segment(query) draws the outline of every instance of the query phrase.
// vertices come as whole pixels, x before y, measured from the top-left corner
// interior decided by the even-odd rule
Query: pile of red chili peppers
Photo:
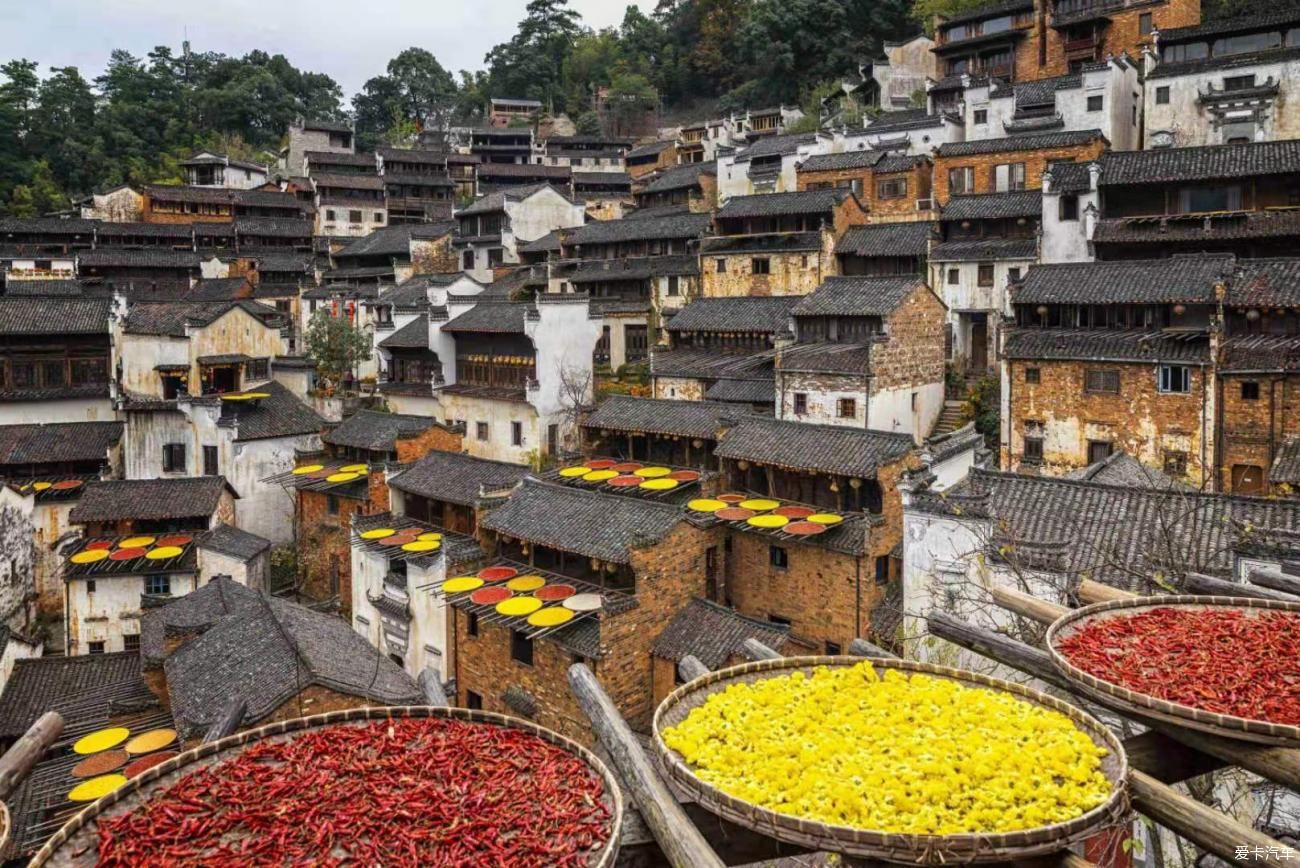
[[[1282,724],[1300,725],[1300,615],[1270,611],[1253,616],[1240,609],[1200,609],[1161,607],[1126,616],[1098,618],[1058,643],[1058,649],[1073,665],[1098,678],[1156,698],[1216,713]]]
[[[501,726],[439,719],[402,719],[310,730],[284,741],[260,741],[232,759],[192,772],[127,815],[99,822],[99,866],[295,865],[476,866],[588,866],[611,834],[611,812],[602,801],[603,782],[581,759],[529,733]]]

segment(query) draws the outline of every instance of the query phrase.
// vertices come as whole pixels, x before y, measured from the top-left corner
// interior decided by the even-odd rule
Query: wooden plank
[[[1295,602],[1296,598],[1282,592],[1253,584],[1239,583],[1195,573],[1190,573],[1184,576],[1182,587],[1184,592],[1197,595],[1205,595],[1239,597],[1253,599],[1273,600],[1285,602]]]
[[[1295,601],[1300,602],[1300,577],[1290,576],[1276,569],[1268,568],[1263,568],[1252,570],[1248,578],[1251,584],[1285,594]]]
[[[624,719],[588,667],[580,663],[569,668],[570,687],[581,708],[590,720],[597,738],[608,753],[630,796],[640,811],[642,819],[652,832],[665,857],[674,868],[721,868],[724,864],[689,819],[676,799],[657,773]]]
[[[1007,609],[1041,623],[1050,624],[1071,610],[1069,608],[1014,589],[997,587],[993,587],[988,590],[995,602]]]
[[[201,743],[205,744],[212,743],[235,733],[242,722],[247,710],[247,702],[241,698],[232,698],[223,709],[219,716],[205,733]]]
[[[848,654],[853,656],[868,657],[891,659],[897,659],[898,655],[865,640],[860,638],[856,638],[851,641],[848,647]]]
[[[1141,771],[1131,770],[1129,777],[1130,790],[1135,809],[1179,836],[1233,864],[1239,847],[1284,848],[1281,843],[1270,837],[1182,794]]]
[[[755,661],[775,659],[782,659],[782,655],[769,647],[757,641],[756,639],[751,638],[746,640],[742,645],[742,651],[751,660]]]
[[[929,633],[959,645],[1001,663],[1011,666],[1052,685],[1068,690],[1069,683],[1054,666],[1049,655],[1045,652],[998,633],[970,624],[947,613],[935,610],[926,615]]]
[[[43,714],[0,758],[0,800],[8,798],[27,776],[46,750],[59,739],[64,727],[64,719],[59,713],[50,711]]]
[[[702,663],[693,655],[686,655],[678,664],[677,668],[680,676],[684,681],[689,682],[704,675],[708,674],[711,670]]]
[[[1092,580],[1085,579],[1081,581],[1076,593],[1080,600],[1089,603],[1107,602],[1135,598],[1136,594],[1109,586]]]
[[[1160,732],[1149,730],[1141,734],[1124,739],[1123,744],[1131,766],[1148,774],[1165,784],[1174,784],[1224,768],[1227,763],[1185,745]]]

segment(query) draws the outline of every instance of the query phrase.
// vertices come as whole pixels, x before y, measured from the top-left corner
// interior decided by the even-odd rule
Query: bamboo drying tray
[[[965,686],[998,690],[1069,717],[1095,743],[1110,752],[1102,761],[1102,771],[1113,786],[1109,798],[1101,805],[1073,820],[1033,829],[1004,833],[941,835],[901,834],[826,824],[767,809],[728,794],[697,777],[678,753],[667,748],[661,733],[680,722],[711,695],[738,683],[748,683],[801,671],[808,673],[818,666],[843,667],[861,664],[862,657],[818,656],[759,661],[713,672],[677,689],[660,704],[653,719],[654,747],[672,778],[711,812],[759,833],[802,847],[900,863],[927,864],[1000,862],[1058,852],[1127,817],[1129,806],[1127,786],[1128,762],[1122,745],[1115,735],[1080,709],[1030,688],[960,670],[913,661],[876,659],[870,661],[877,671],[891,669],[946,678]]]
[[[32,859],[27,868],[42,866],[94,866],[98,855],[98,832],[95,820],[99,817],[114,818],[138,808],[154,794],[170,786],[189,773],[234,757],[242,748],[265,739],[286,739],[293,734],[319,727],[369,721],[409,718],[442,718],[508,727],[527,732],[579,757],[598,775],[604,786],[604,801],[610,812],[609,837],[603,847],[592,851],[588,862],[589,868],[611,868],[617,857],[624,807],[622,792],[611,772],[595,755],[579,744],[559,734],[526,721],[494,713],[457,708],[413,706],[350,709],[270,724],[197,747],[146,771],[75,815],[45,843]]]
[[[1300,614],[1300,604],[1269,600],[1210,596],[1171,595],[1133,598],[1099,603],[1068,612],[1050,626],[1044,641],[1056,667],[1079,692],[1101,703],[1138,716],[1235,739],[1294,748],[1300,747],[1300,726],[1280,724],[1222,714],[1164,700],[1103,680],[1080,669],[1058,650],[1058,643],[1093,621],[1132,615],[1139,611],[1158,608],[1227,609],[1244,610],[1250,618],[1269,612],[1286,612]]]

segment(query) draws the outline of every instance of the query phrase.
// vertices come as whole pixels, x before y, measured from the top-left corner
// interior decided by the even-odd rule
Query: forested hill
[[[67,208],[69,197],[123,182],[180,181],[178,162],[203,147],[243,158],[271,162],[289,122],[297,116],[354,120],[362,147],[383,141],[400,142],[421,128],[449,122],[474,123],[491,94],[538,99],[555,112],[565,112],[586,132],[596,122],[589,110],[596,87],[609,86],[612,94],[659,98],[669,116],[786,102],[806,104],[879,50],[882,42],[914,35],[933,12],[983,5],[988,0],[915,0],[856,0],[661,0],[650,15],[630,5],[620,26],[597,32],[586,26],[566,0],[530,0],[512,39],[489,50],[482,70],[451,72],[426,47],[403,50],[349,99],[327,72],[300,71],[283,55],[257,50],[240,57],[158,47],[144,58],[114,50],[103,73],[91,80],[74,68],[45,68],[38,59],[12,59],[0,66],[0,213],[29,216]],[[1204,0],[1208,9],[1219,15],[1260,0]]]

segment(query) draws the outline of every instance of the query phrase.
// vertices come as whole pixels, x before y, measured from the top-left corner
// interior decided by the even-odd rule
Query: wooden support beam
[[[750,660],[755,661],[774,659],[782,659],[782,655],[771,648],[757,641],[756,639],[751,638],[746,640],[742,645],[742,650]]]
[[[1280,842],[1186,796],[1141,771],[1131,770],[1129,777],[1130,790],[1135,809],[1184,839],[1235,865],[1237,847],[1284,848]]]
[[[1257,585],[1234,582],[1196,573],[1189,573],[1184,576],[1182,587],[1185,593],[1200,595],[1226,596],[1293,602],[1297,599],[1279,591]]]
[[[1273,590],[1289,596],[1296,602],[1300,602],[1300,577],[1288,575],[1277,569],[1268,568],[1254,569],[1249,575],[1249,581],[1253,585]]]
[[[0,800],[7,799],[21,783],[47,749],[58,740],[64,729],[64,719],[59,713],[50,711],[43,714],[0,758]]]
[[[897,659],[898,655],[865,640],[860,638],[856,638],[851,641],[848,647],[848,654],[854,656],[893,659]]]
[[[580,662],[569,668],[570,687],[582,710],[590,720],[597,739],[607,752],[646,825],[650,828],[663,854],[674,868],[724,868],[724,864],[692,823],[644,753],[631,730],[590,669]]]
[[[1136,594],[1109,586],[1092,580],[1085,579],[1081,581],[1076,593],[1080,600],[1087,603],[1107,602],[1135,598]]]
[[[927,626],[930,634],[954,643],[1001,663],[1011,666],[1052,685],[1068,690],[1070,684],[1057,670],[1046,652],[993,631],[970,624],[947,613],[935,610],[927,614]]]
[[[693,655],[686,655],[678,664],[677,668],[680,676],[684,681],[688,682],[707,674],[712,671],[701,662]]]
[[[442,684],[436,673],[426,668],[418,675],[417,682],[423,693],[427,705],[435,707],[447,707],[450,703]]]
[[[1067,607],[1041,599],[1020,591],[1008,588],[993,587],[988,590],[995,601],[1003,607],[1020,615],[1045,624],[1050,624],[1071,610]]]
[[[1180,743],[1160,732],[1150,730],[1123,740],[1125,751],[1131,766],[1148,774],[1165,784],[1174,784],[1218,770],[1229,764]]]

